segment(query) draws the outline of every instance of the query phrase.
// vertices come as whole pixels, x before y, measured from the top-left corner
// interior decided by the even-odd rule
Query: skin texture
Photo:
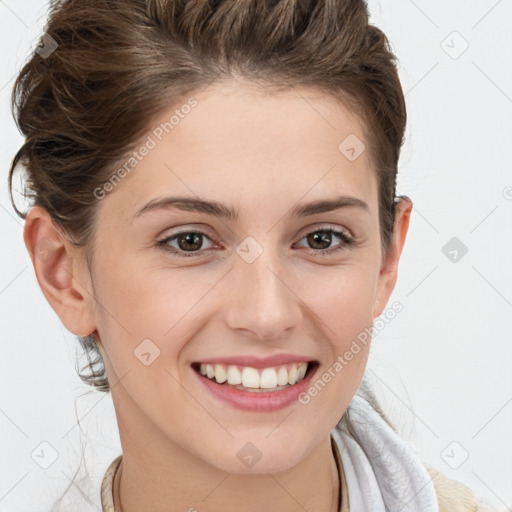
[[[397,206],[393,242],[387,258],[383,261],[380,244],[377,181],[367,150],[351,162],[337,147],[351,133],[365,141],[359,120],[334,99],[311,89],[300,88],[271,94],[243,81],[211,86],[193,95],[198,103],[98,205],[91,273],[79,250],[57,231],[45,209],[35,206],[28,212],[24,236],[41,290],[68,330],[79,336],[98,332],[100,349],[105,362],[120,431],[124,457],[120,475],[120,495],[123,511],[239,511],[258,512],[262,510],[334,512],[338,498],[338,477],[329,434],[344,413],[364,374],[370,345],[366,345],[334,379],[306,405],[296,402],[282,410],[268,413],[241,411],[219,401],[203,388],[190,364],[208,357],[286,353],[305,355],[320,361],[319,377],[384,310],[396,282],[398,265],[408,228],[412,202],[406,197]],[[240,211],[238,221],[175,209],[157,210],[135,218],[134,213],[152,199],[178,195],[219,201]],[[368,204],[369,211],[351,207],[298,219],[287,215],[296,204],[332,198],[341,193],[360,198]],[[166,252],[155,244],[180,229],[199,230],[207,235],[197,240],[197,256],[183,257]],[[327,255],[314,254],[312,249],[327,250],[344,243],[336,236],[315,242],[307,235],[331,226],[354,236],[357,244]],[[264,251],[250,264],[235,249],[250,235]],[[263,456],[251,469],[242,464],[236,453],[250,441]],[[133,354],[146,338],[158,348],[160,354],[147,366]],[[37,257],[37,244],[46,237],[54,248],[42,258]],[[166,244],[178,251],[195,243],[176,239]],[[174,113],[175,105],[153,122],[155,127]]]

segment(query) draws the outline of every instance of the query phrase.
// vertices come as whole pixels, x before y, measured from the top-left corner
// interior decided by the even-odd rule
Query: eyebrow
[[[239,212],[235,209],[225,205],[216,201],[188,197],[184,197],[170,196],[172,197],[156,198],[150,201],[135,213],[134,218],[139,217],[151,211],[171,209],[174,208],[185,211],[204,213],[210,215],[231,220],[237,220],[239,217]],[[365,201],[352,196],[342,195],[335,198],[326,200],[318,200],[308,203],[302,203],[295,206],[288,215],[292,217],[303,217],[332,211],[344,208],[357,208],[370,214],[369,205]]]

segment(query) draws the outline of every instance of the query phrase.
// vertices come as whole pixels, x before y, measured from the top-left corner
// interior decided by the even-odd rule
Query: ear
[[[24,231],[24,241],[31,258],[37,280],[44,295],[67,329],[75,335],[84,336],[91,334],[96,328],[92,314],[94,301],[89,272],[82,259],[79,249],[73,246],[62,230],[45,209],[39,206],[32,206],[26,217]]]
[[[396,204],[393,234],[388,253],[382,263],[378,281],[376,301],[374,307],[374,318],[378,317],[384,309],[389,299],[397,281],[399,260],[404,246],[408,229],[413,204],[410,198],[406,196],[401,196],[400,201]]]

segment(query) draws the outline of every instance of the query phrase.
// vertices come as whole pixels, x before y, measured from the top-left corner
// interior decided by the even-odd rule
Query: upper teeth
[[[235,365],[213,364],[200,364],[200,373],[206,376],[210,379],[215,379],[219,383],[227,382],[232,385],[241,385],[251,388],[272,388],[289,384],[292,385],[303,379],[308,367],[308,362],[300,362],[282,366],[265,368],[260,370],[250,367],[240,367]]]

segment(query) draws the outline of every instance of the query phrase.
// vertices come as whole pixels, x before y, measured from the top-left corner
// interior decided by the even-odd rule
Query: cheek
[[[305,282],[302,286],[302,296],[304,301],[315,313],[322,322],[324,332],[331,343],[337,350],[344,350],[346,345],[361,332],[373,324],[373,308],[375,299],[376,277],[369,271],[368,267],[361,264],[352,264],[343,267],[326,269],[324,273],[318,272],[310,282]]]
[[[181,274],[176,269],[162,270],[155,271],[144,268],[144,264],[135,257],[124,256],[117,259],[114,253],[102,260],[103,266],[98,275],[98,283],[97,290],[100,302],[108,314],[106,320],[110,323],[117,323],[118,327],[122,327],[126,336],[129,332],[131,337],[140,336],[148,337],[153,336],[159,337],[173,325],[180,309],[182,292],[187,289],[187,284],[184,280],[185,274]]]
[[[338,422],[360,384],[367,363],[371,341],[371,328],[373,324],[373,306],[375,286],[375,277],[368,271],[368,267],[354,265],[332,271],[329,279],[318,276],[305,301],[315,314],[315,329],[321,329],[328,346],[323,362],[301,402],[310,408],[311,417],[320,417],[325,423],[333,426]]]
[[[322,380],[317,386],[318,389],[328,388],[322,399],[332,403],[336,410],[333,418],[347,405],[358,386],[366,367],[371,341],[371,328],[373,324],[373,307],[375,298],[376,276],[371,273],[368,267],[361,263],[330,270],[330,276],[323,278],[320,273],[315,281],[315,287],[311,286],[305,302],[316,314],[315,327],[321,330],[329,346],[324,361],[324,366],[314,380]]]
[[[97,290],[98,300],[103,306],[100,310],[100,333],[112,347],[111,353],[117,358],[132,357],[145,348],[160,355],[157,362],[171,369],[176,367],[181,350],[198,329],[202,320],[198,316],[204,314],[204,304],[202,300],[215,285],[219,278],[205,272],[200,274],[189,269],[162,269],[147,271],[142,266],[128,265],[125,261],[123,266],[117,265],[111,272],[105,273]]]

